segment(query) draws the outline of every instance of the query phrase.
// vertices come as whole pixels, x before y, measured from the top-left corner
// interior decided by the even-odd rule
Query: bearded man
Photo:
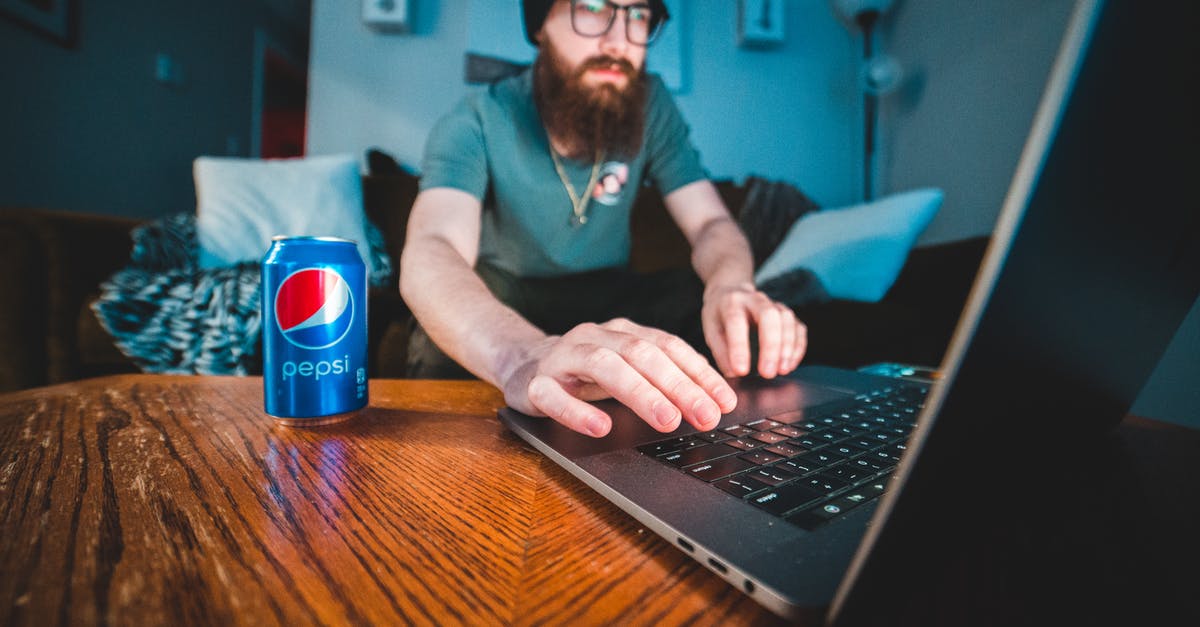
[[[426,145],[419,194],[412,208],[401,266],[400,290],[418,322],[409,350],[409,376],[443,379],[470,372],[500,388],[509,406],[530,415],[545,415],[580,433],[601,437],[611,430],[611,417],[587,401],[614,397],[659,431],[673,431],[683,419],[700,430],[712,429],[737,400],[726,379],[751,373],[751,333],[758,339],[757,373],[768,378],[795,370],[806,349],[806,330],[789,309],[754,289],[751,249],[703,170],[686,125],[660,78],[645,72],[646,49],[669,16],[663,0],[525,0],[523,6],[526,36],[540,51],[531,69],[468,96],[433,128]],[[629,271],[631,206],[644,180],[654,184],[692,248],[693,272],[640,275]]]

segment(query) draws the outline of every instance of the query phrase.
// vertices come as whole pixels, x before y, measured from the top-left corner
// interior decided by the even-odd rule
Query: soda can
[[[264,409],[279,422],[293,426],[312,426],[346,420],[368,403],[367,372],[367,282],[365,265],[353,241],[330,237],[296,237],[276,236],[262,261],[263,361]]]

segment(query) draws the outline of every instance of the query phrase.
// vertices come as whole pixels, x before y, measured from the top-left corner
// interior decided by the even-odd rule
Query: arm
[[[435,343],[468,370],[501,389],[509,406],[531,415],[546,415],[581,433],[602,437],[611,429],[611,417],[585,401],[614,397],[663,432],[675,429],[683,418],[701,430],[715,427],[722,411],[732,411],[737,399],[730,387],[693,349],[677,337],[624,320],[578,326],[562,336],[548,336],[497,300],[474,272],[482,210],[479,200],[468,193],[446,187],[424,190],[413,205],[401,264],[400,293]]]
[[[755,288],[753,278],[753,260],[748,242],[726,208],[711,181],[701,180],[676,189],[664,198],[667,209],[692,246],[692,264],[705,285],[704,303],[701,316],[705,337],[722,372],[729,376],[743,376],[750,372],[751,352],[749,338],[751,321],[757,327],[759,350],[757,371],[767,379],[794,370],[804,355],[807,344],[806,326],[798,321],[789,307],[773,301]]]

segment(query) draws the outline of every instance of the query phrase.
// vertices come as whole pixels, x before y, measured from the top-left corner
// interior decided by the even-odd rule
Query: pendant
[[[586,224],[588,220],[587,215],[578,215],[572,214],[570,218],[570,222],[571,226],[578,228]]]

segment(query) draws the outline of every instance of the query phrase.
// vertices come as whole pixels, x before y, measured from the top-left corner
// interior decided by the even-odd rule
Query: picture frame
[[[73,48],[76,43],[76,25],[79,0],[0,0],[0,14],[67,48]]]

